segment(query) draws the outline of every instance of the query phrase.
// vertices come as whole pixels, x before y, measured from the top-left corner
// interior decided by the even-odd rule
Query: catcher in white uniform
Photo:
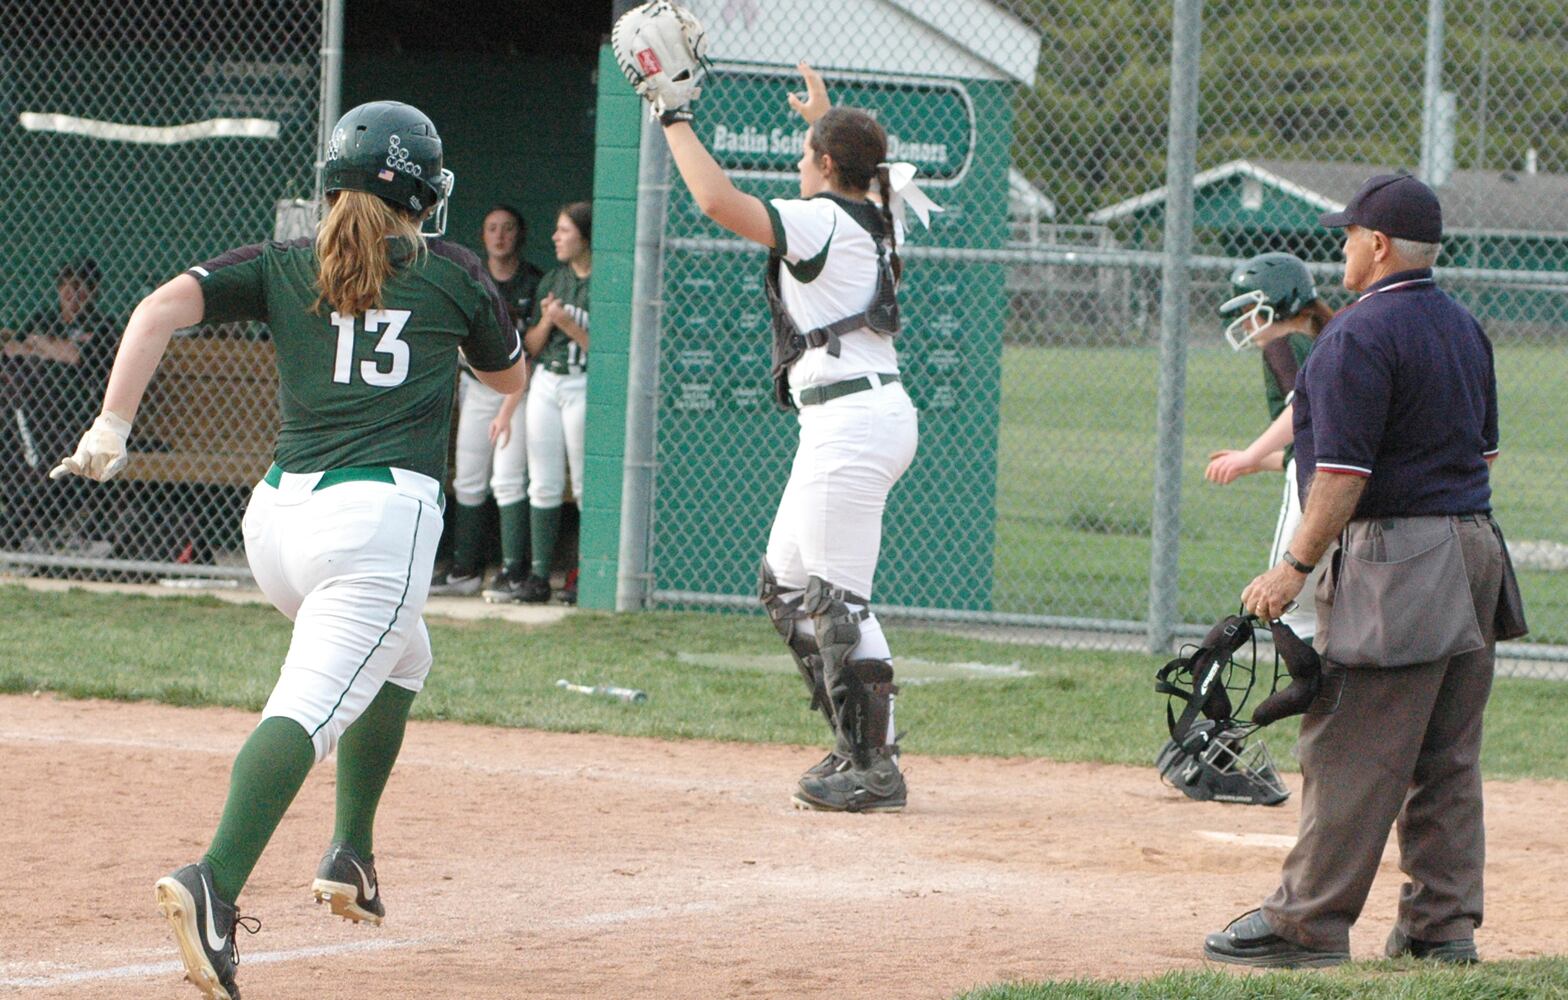
[[[901,810],[907,801],[894,730],[894,673],[889,644],[870,606],[886,499],[917,451],[917,413],[902,385],[894,339],[899,327],[896,291],[901,265],[896,253],[904,198],[922,213],[934,207],[911,187],[912,167],[886,163],[886,134],[871,115],[851,108],[831,108],[820,76],[801,63],[808,94],[788,96],[790,104],[810,124],[799,164],[800,197],[767,201],[737,191],[691,129],[691,106],[703,68],[701,27],[686,11],[658,0],[623,15],[612,37],[623,72],[659,115],[676,164],[699,209],[720,225],[769,249],[767,294],[774,319],[773,372],[777,402],[799,412],[800,441],[762,562],[760,599],[792,652],[813,699],[837,737],[832,751],[802,776],[792,798],[800,807],[849,812]]]
[[[471,251],[438,239],[452,182],[434,125],[417,108],[380,101],[349,110],[334,129],[322,177],[330,208],[315,238],[237,248],[173,278],[140,303],[127,326],[99,415],[73,454],[50,474],[107,479],[124,467],[130,424],[174,330],[206,322],[267,321],[277,353],[281,426],[271,469],[253,491],[244,519],[246,555],[260,589],[294,624],[291,644],[260,722],[237,754],[222,819],[203,858],[156,882],[156,901],[172,928],[189,978],[209,998],[236,1000],[238,894],[313,764],[338,749],[336,829],[312,884],[315,897],[343,917],[380,923],[385,912],[375,874],[371,837],[377,806],[400,749],[408,712],[432,664],[431,646],[422,616],[442,521],[440,502],[460,348],[476,377],[498,393],[520,392],[527,384],[522,345],[496,289]],[[420,231],[433,212],[435,233]]]

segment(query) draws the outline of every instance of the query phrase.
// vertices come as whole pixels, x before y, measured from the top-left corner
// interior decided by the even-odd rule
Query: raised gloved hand
[[[101,412],[82,437],[74,454],[61,460],[49,473],[51,479],[59,479],[69,474],[81,476],[101,482],[107,480],[124,468],[127,462],[127,441],[131,427],[130,422],[111,412]]]
[[[692,121],[691,105],[701,93],[701,83],[707,69],[705,33],[699,21],[688,11],[669,0],[652,0],[628,11],[618,19],[612,30],[611,43],[621,70],[638,94],[649,102],[652,114],[668,125],[678,121]]]

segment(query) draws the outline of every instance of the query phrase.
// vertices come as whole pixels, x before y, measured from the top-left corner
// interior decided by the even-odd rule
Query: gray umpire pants
[[[1480,756],[1483,711],[1491,688],[1495,654],[1493,623],[1503,574],[1502,551],[1489,522],[1483,518],[1458,520],[1459,540],[1484,647],[1430,663],[1392,668],[1333,668],[1332,679],[1341,685],[1337,710],[1330,714],[1309,714],[1303,717],[1298,751],[1304,779],[1299,837],[1284,864],[1281,886],[1263,903],[1262,912],[1273,932],[1299,945],[1320,950],[1349,950],[1349,930],[1363,909],[1392,826],[1397,820],[1401,870],[1408,876],[1400,896],[1398,926],[1410,937],[1431,943],[1471,937],[1482,921],[1484,841]],[[1319,592],[1319,646],[1332,628],[1334,605]]]

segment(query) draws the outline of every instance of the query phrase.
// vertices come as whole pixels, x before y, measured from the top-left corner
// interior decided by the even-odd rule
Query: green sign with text
[[[863,109],[875,115],[889,135],[889,160],[912,162],[925,182],[952,183],[968,171],[975,150],[975,114],[969,95],[961,81],[915,81],[834,77],[830,82],[833,103]],[[782,98],[790,79],[772,72],[725,72],[712,80],[695,125],[708,148],[726,170],[767,175],[794,175],[807,127]]]

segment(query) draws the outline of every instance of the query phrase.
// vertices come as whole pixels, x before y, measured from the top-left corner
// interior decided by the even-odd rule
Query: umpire
[[[1285,861],[1280,886],[1262,905],[1206,939],[1204,953],[1216,961],[1263,967],[1324,967],[1349,960],[1349,931],[1364,906],[1390,827],[1397,819],[1401,866],[1407,877],[1386,954],[1457,963],[1477,961],[1473,932],[1482,922],[1484,842],[1480,754],[1483,710],[1491,688],[1496,640],[1523,634],[1522,614],[1502,538],[1490,515],[1489,468],[1498,451],[1497,393],[1491,344],[1472,314],[1436,286],[1432,272],[1443,229],[1436,193],[1413,176],[1375,175],[1342,211],[1321,216],[1321,225],[1344,229],[1345,287],[1360,297],[1326,326],[1295,384],[1294,435],[1305,511],[1302,523],[1279,564],[1250,582],[1241,598],[1247,609],[1270,621],[1281,615],[1336,537],[1342,544],[1316,591],[1320,617],[1318,646],[1327,664],[1324,690],[1302,724],[1298,751],[1305,783],[1298,841]]]

